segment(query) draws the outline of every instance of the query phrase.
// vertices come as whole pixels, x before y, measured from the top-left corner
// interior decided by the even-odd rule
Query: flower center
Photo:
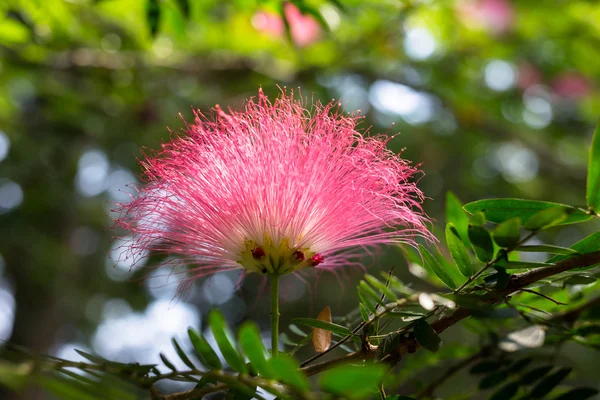
[[[304,248],[290,247],[288,239],[284,238],[278,243],[274,243],[268,235],[265,235],[263,242],[259,243],[250,239],[245,240],[244,245],[244,250],[239,253],[238,263],[243,266],[246,270],[263,274],[276,274],[281,275],[293,272],[303,268],[313,267],[321,264],[324,260],[323,256],[317,253],[310,251],[310,248]]]

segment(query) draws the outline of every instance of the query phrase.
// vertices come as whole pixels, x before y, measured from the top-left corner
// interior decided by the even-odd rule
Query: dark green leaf
[[[493,260],[494,249],[492,240],[488,231],[484,227],[480,226],[473,225],[469,225],[468,230],[469,238],[471,242],[472,247],[478,259],[483,262],[487,262]]]
[[[538,212],[531,216],[525,224],[524,227],[527,230],[535,231],[547,228],[553,226],[558,225],[564,221],[567,217],[569,213],[572,208],[563,206],[558,206],[545,209]]]
[[[564,281],[565,286],[566,285],[584,285],[591,284],[597,281],[597,278],[589,276],[581,275],[573,275]]]
[[[499,223],[512,218],[520,218],[523,223],[527,223],[532,216],[541,210],[559,206],[570,207],[557,203],[518,199],[486,199],[473,202],[465,205],[464,209],[471,213],[484,211],[487,219],[492,222]],[[559,224],[567,224],[581,222],[591,219],[591,216],[582,211],[574,210],[568,217]]]
[[[532,357],[526,357],[528,358],[523,358],[514,362],[509,368],[510,372],[515,373],[519,372],[529,365],[533,359]]]
[[[549,393],[565,379],[569,374],[572,370],[572,368],[562,368],[557,371],[547,376],[542,380],[534,387],[530,393],[530,398],[542,398]]]
[[[501,247],[508,248],[512,248],[519,242],[520,238],[520,230],[521,222],[520,218],[511,218],[504,221],[499,224],[494,231],[493,236],[494,241]]]
[[[173,371],[177,371],[176,367],[173,365],[163,353],[160,353],[159,355],[161,359],[166,366]]]
[[[370,364],[366,366],[343,365],[324,372],[321,377],[320,384],[325,391],[352,399],[360,399],[368,397],[376,388],[376,386],[382,381],[387,369],[385,366],[377,364]]]
[[[209,314],[209,324],[214,336],[215,340],[225,359],[231,368],[240,373],[246,373],[246,367],[237,350],[231,340],[232,335],[221,312],[217,310],[212,310]]]
[[[188,335],[196,353],[201,362],[212,369],[222,369],[222,364],[218,356],[204,337],[200,335],[195,331],[189,327],[188,331]]]
[[[189,19],[190,15],[190,6],[188,0],[175,0],[181,12],[186,19]]]
[[[439,350],[441,339],[438,335],[429,324],[423,319],[419,319],[414,324],[413,331],[415,338],[420,345],[426,349],[436,353]]]
[[[579,253],[575,250],[568,248],[550,245],[528,245],[524,246],[520,246],[516,248],[517,251],[524,252],[544,252],[554,254],[559,254],[568,255],[577,254]]]
[[[489,400],[509,400],[515,396],[519,388],[519,384],[516,382],[511,382],[502,387],[491,396],[490,396]]]
[[[247,357],[253,367],[259,375],[269,378],[273,375],[266,358],[266,351],[261,339],[259,331],[255,323],[248,321],[240,327],[238,334],[240,345]]]
[[[508,374],[505,370],[501,370],[493,373],[486,376],[480,381],[479,385],[479,389],[488,389],[498,385],[503,382],[508,378]]]
[[[333,332],[345,336],[352,334],[349,329],[343,326],[337,324],[319,320],[311,318],[296,318],[292,320],[292,321],[298,324],[314,328],[318,328]]]
[[[498,370],[502,365],[499,361],[493,361],[485,360],[476,364],[471,368],[469,372],[472,374],[477,374],[486,373]]]
[[[426,249],[422,246],[419,246],[420,251],[424,260],[425,267],[436,276],[447,286],[452,289],[456,289],[457,286],[451,277],[444,268],[434,256]]]
[[[289,385],[301,391],[306,391],[310,389],[310,385],[306,376],[300,371],[299,367],[294,360],[288,357],[280,356],[269,360],[269,365],[273,373],[274,379]]]
[[[461,201],[455,196],[453,192],[448,191],[446,197],[446,222],[451,224],[455,227],[458,232],[460,237],[465,245],[467,246],[471,245],[468,239],[467,227],[468,229],[468,217],[463,209]]]
[[[187,366],[191,369],[195,369],[196,367],[195,366],[183,350],[175,338],[172,338],[172,343],[177,353],[180,358],[184,363]]]
[[[586,196],[588,205],[592,210],[596,211],[600,210],[600,122],[596,127],[593,138],[589,155],[587,174]]]
[[[580,387],[582,388],[577,388],[556,397],[552,400],[584,400],[593,396],[599,393],[597,389],[589,387]]]
[[[452,258],[463,276],[470,277],[473,273],[473,269],[468,252],[462,240],[461,239],[457,230],[452,223],[447,223],[445,232],[447,245]]]
[[[536,368],[527,372],[521,377],[520,382],[523,384],[530,384],[540,379],[552,370],[553,366],[552,365],[549,365]]]
[[[160,4],[159,0],[147,0],[146,9],[146,18],[150,32],[152,37],[155,37],[158,32],[159,28],[161,10],[160,8]]]

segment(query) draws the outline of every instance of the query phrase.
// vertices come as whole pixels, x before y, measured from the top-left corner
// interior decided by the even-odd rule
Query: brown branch
[[[587,267],[600,263],[600,251],[570,257],[551,266],[538,268],[521,274],[513,275],[504,289],[490,292],[481,297],[482,303],[494,304],[511,294],[520,290],[540,280],[577,268]],[[308,375],[313,375],[321,372],[333,366],[350,362],[374,358],[376,351],[376,345],[348,355],[344,357],[331,360],[307,367],[302,368],[302,371]],[[466,318],[472,315],[472,311],[463,307],[459,307],[451,314],[440,318],[430,325],[438,334]],[[393,358],[399,360],[406,354],[415,352],[421,347],[413,336],[407,336],[400,340],[399,346],[393,351]],[[600,298],[593,300],[600,302]]]

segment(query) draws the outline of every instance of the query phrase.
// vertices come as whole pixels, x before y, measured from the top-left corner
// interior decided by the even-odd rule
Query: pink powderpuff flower
[[[265,275],[280,275],[311,268],[333,268],[356,264],[365,249],[382,244],[414,244],[417,237],[432,238],[426,227],[428,220],[421,210],[422,194],[412,179],[419,171],[386,147],[387,137],[368,137],[354,130],[359,117],[342,115],[339,103],[313,104],[312,113],[299,101],[284,92],[272,104],[260,90],[258,97],[247,102],[244,111],[224,111],[217,106],[211,118],[196,111],[194,124],[186,124],[188,132],[176,135],[158,151],[147,155],[142,162],[144,184],[129,203],[119,205],[116,226],[129,231],[124,251],[131,257],[152,252],[178,256],[180,261],[193,266],[186,282],[219,271],[238,269]]]

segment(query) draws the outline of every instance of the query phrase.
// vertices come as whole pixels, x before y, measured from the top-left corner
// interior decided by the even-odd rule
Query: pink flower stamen
[[[312,266],[316,266],[324,262],[324,260],[325,260],[323,256],[319,254],[314,254],[310,259]]]

